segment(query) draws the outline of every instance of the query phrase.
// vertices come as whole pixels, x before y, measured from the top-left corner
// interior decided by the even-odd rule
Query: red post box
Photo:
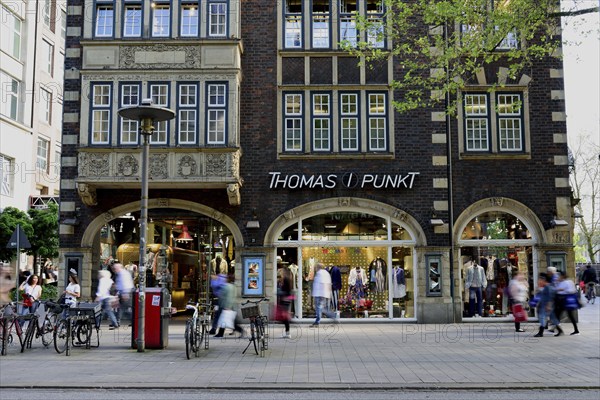
[[[168,345],[168,331],[170,315],[170,294],[166,288],[158,288],[153,287],[145,289],[145,327],[144,334],[145,348],[152,349],[165,349]],[[135,291],[132,306],[132,339],[131,348],[137,348],[137,347],[139,290]]]

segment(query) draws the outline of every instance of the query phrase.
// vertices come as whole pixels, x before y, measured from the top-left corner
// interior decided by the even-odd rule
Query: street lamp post
[[[153,124],[159,122],[170,120],[174,118],[175,114],[172,110],[165,108],[153,106],[151,99],[145,99],[140,106],[129,107],[118,110],[118,114],[123,118],[140,121],[140,132],[143,138],[142,156],[141,187],[141,206],[140,227],[139,259],[138,278],[139,290],[138,303],[137,336],[136,343],[138,352],[145,352],[145,296],[146,252],[148,193],[148,175],[149,153],[149,138],[155,129]]]

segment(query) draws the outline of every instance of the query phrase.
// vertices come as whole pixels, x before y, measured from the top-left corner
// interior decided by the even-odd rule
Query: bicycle
[[[586,285],[586,294],[585,294],[588,303],[594,304],[595,302],[596,295],[595,290],[595,282],[588,282]]]
[[[76,308],[70,308],[69,305],[59,305],[64,309],[68,310],[69,315],[65,318],[59,320],[54,331],[54,347],[58,354],[65,352],[68,357],[72,347],[76,347],[85,346],[86,350],[92,347],[99,347],[99,334],[101,319],[100,315],[101,309],[100,304],[94,303],[87,304],[81,303]],[[95,330],[96,336],[95,345],[92,345],[93,334]]]
[[[16,314],[16,303],[10,302],[2,307],[0,310],[0,355],[7,355],[8,346],[12,344],[14,340],[13,333],[13,329],[19,340],[19,344],[22,352],[24,351],[23,340],[24,339],[23,330],[19,321],[23,319],[23,317]]]
[[[187,360],[191,358],[192,352],[196,358],[200,356],[200,348],[203,344],[206,351],[209,347],[209,336],[208,334],[211,317],[210,312],[210,303],[200,303],[196,302],[195,304],[186,304],[186,310],[194,310],[193,316],[186,321],[185,337],[186,353]],[[199,310],[201,307],[203,310],[201,316]]]
[[[241,308],[242,316],[245,320],[247,317],[250,321],[250,331],[251,335],[248,344],[242,353],[245,354],[245,353],[252,343],[253,345],[257,356],[260,350],[260,357],[265,357],[265,352],[268,348],[268,320],[267,316],[262,315],[259,304],[264,301],[268,301],[268,298],[262,298],[256,301],[248,300],[241,304]]]

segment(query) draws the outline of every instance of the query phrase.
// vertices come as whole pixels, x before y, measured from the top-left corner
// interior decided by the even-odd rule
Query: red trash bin
[[[163,349],[167,347],[168,343],[168,331],[170,315],[170,294],[166,288],[157,288],[153,287],[145,289],[145,317],[144,332],[145,348],[152,349]],[[132,338],[131,347],[137,350],[138,324],[138,316],[139,290],[135,290],[132,305]]]

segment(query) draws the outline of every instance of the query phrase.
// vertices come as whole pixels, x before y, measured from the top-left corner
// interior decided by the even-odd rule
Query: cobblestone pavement
[[[229,336],[222,339],[210,338],[210,349],[201,351],[200,357],[187,360],[185,355],[183,318],[175,319],[169,329],[168,348],[140,353],[130,348],[132,334],[123,328],[111,332],[103,325],[100,347],[87,350],[75,347],[69,357],[57,354],[53,348],[44,348],[40,342],[34,342],[33,348],[22,353],[15,347],[9,348],[8,355],[0,357],[0,387],[175,388],[197,388],[240,389],[244,388],[283,389],[420,389],[563,388],[600,389],[600,302],[594,305],[588,305],[580,311],[580,336],[568,336],[572,329],[570,323],[563,323],[566,336],[533,338],[538,326],[534,321],[523,325],[526,333],[515,333],[513,323],[488,323],[488,322],[435,325],[391,323],[360,324],[356,323],[323,324],[317,329],[301,324],[292,324],[292,339],[280,339],[282,324],[271,327],[268,351],[263,359],[250,350],[242,356],[247,340]],[[24,371],[44,371],[39,373]]]

